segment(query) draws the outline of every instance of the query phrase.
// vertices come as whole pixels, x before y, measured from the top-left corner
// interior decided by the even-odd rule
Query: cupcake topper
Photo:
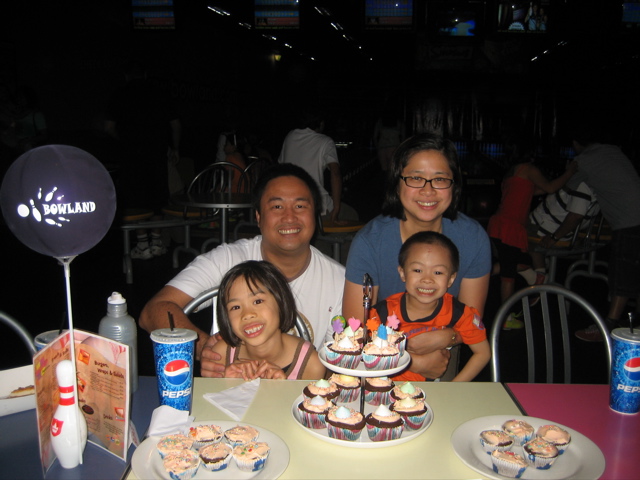
[[[375,316],[366,321],[366,325],[367,329],[371,331],[376,331],[381,324],[380,319],[376,316]]]
[[[348,324],[350,328],[351,326],[352,331],[355,333],[361,325],[361,321],[353,317],[351,317],[350,319],[349,317]]]
[[[384,325],[380,325],[378,328],[377,332],[378,338],[382,339],[383,340],[388,340],[387,331],[386,327]]]
[[[344,330],[343,327],[342,321],[339,319],[335,317],[334,318],[332,322],[332,326],[334,331],[339,334],[340,333]]]
[[[400,322],[394,311],[389,317],[388,315],[386,325],[391,328],[395,330],[398,329]]]

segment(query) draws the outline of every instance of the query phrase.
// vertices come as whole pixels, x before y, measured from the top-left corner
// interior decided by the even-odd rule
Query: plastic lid
[[[113,292],[111,296],[107,300],[109,304],[122,304],[126,303],[126,299],[122,297],[122,295],[118,292]]]

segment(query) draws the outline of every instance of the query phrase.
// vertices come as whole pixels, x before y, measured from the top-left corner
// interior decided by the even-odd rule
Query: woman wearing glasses
[[[407,139],[396,149],[388,175],[382,214],[372,220],[356,235],[350,249],[346,267],[346,277],[343,301],[343,316],[359,318],[363,317],[362,292],[363,274],[368,273],[373,279],[372,305],[393,294],[404,291],[404,285],[398,273],[398,253],[403,242],[413,234],[420,231],[434,231],[442,233],[453,241],[460,253],[460,266],[456,279],[448,291],[463,303],[483,312],[488,291],[491,259],[489,238],[480,224],[456,210],[461,196],[462,180],[456,151],[453,143],[434,134],[424,133]],[[445,372],[449,359],[449,351],[445,349],[455,342],[453,330],[448,328],[423,334],[411,339],[408,349],[412,356],[412,370],[417,371],[427,378],[438,378]]]

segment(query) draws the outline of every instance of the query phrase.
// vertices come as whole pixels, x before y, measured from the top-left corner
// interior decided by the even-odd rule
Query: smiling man
[[[230,244],[224,244],[199,256],[165,286],[147,304],[140,315],[140,326],[149,332],[167,326],[167,312],[172,312],[176,326],[195,330],[198,334],[196,349],[196,358],[201,361],[201,376],[222,376],[224,369],[219,356],[210,349],[216,343],[216,337],[196,327],[182,312],[185,305],[203,291],[219,285],[223,276],[231,267],[248,260],[266,260],[276,266],[285,276],[293,293],[298,311],[307,319],[313,330],[315,348],[320,349],[330,326],[332,316],[341,314],[344,277],[344,267],[310,245],[315,229],[320,207],[320,195],[314,181],[302,168],[289,164],[279,164],[265,171],[257,183],[252,194],[256,217],[261,234],[251,239],[242,239]]]

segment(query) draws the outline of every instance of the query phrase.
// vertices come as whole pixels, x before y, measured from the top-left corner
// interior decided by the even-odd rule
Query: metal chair
[[[564,383],[571,383],[571,347],[567,313],[567,304],[572,303],[581,308],[600,329],[604,336],[607,361],[607,372],[610,372],[612,357],[612,345],[609,333],[604,321],[592,305],[579,295],[561,286],[546,284],[527,287],[517,292],[508,299],[499,309],[494,318],[490,334],[490,343],[492,352],[491,369],[493,381],[500,381],[500,357],[499,340],[503,325],[505,321],[512,311],[513,306],[521,302],[524,317],[526,341],[528,383],[534,383],[541,380],[536,377],[536,354],[534,328],[537,332],[541,326],[544,332],[544,349],[546,372],[546,383],[554,383],[554,347],[553,336],[558,333],[556,325],[560,328],[562,340]],[[530,304],[530,298],[540,296],[540,303],[541,307],[536,306],[533,313]],[[557,303],[557,312],[551,311],[552,303]],[[509,362],[517,362],[518,359],[510,358]]]
[[[219,288],[216,286],[201,293],[197,296],[184,307],[183,312],[188,316],[204,303],[218,296]],[[299,337],[304,339],[313,343],[313,331],[309,323],[299,311],[296,317],[296,323],[295,327]]]
[[[266,159],[253,156],[248,157],[249,162],[250,162],[244,171],[244,193],[251,193],[258,179],[263,172],[272,165],[272,162]],[[234,239],[238,240],[241,229],[246,229],[255,230],[257,235],[259,231],[255,217],[255,213],[254,209],[251,209],[247,220],[238,221],[234,229]]]
[[[4,312],[0,311],[0,321],[5,324],[11,328],[19,335],[21,339],[24,343],[29,351],[32,356],[37,352],[34,342],[33,338],[24,326],[19,322]]]

